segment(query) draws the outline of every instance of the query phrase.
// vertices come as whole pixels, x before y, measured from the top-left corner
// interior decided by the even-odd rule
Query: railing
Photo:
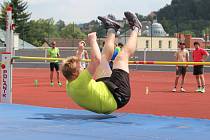
[[[174,53],[178,50],[176,49],[171,49],[153,50],[151,51],[145,48],[146,49],[139,49],[130,59],[130,60],[137,61],[175,61]],[[26,49],[16,50],[15,53],[16,56],[24,56],[41,57],[47,57],[47,49],[49,48],[43,47],[39,47],[31,49]],[[75,55],[76,47],[62,47],[64,48],[59,48],[60,50],[61,57],[66,57],[70,56]],[[41,61],[31,61],[19,60],[14,63],[48,63],[48,61],[47,60]],[[4,47],[0,47],[0,51],[5,51],[5,49]],[[90,52],[90,48],[86,48],[89,52]],[[210,51],[210,49],[205,49],[208,51]],[[190,53],[192,50],[193,49],[190,49]],[[207,60],[210,61],[210,59]]]

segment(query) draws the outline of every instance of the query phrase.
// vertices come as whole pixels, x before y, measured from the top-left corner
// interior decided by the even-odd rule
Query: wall
[[[138,37],[137,44],[137,51],[141,51],[147,48],[147,50],[155,50],[153,51],[162,50],[177,50],[178,44],[177,38],[173,37],[151,37],[153,38],[149,37]],[[127,38],[121,36],[118,41],[124,44],[126,43],[124,42],[127,42],[129,37],[125,37]],[[171,46],[169,49],[169,40],[171,42]],[[159,41],[163,42],[161,43],[161,47],[160,49]],[[151,45],[151,41],[152,39],[152,43]]]
[[[146,48],[149,50],[176,50],[177,48],[177,38],[167,37],[151,37],[153,38],[149,37],[139,37],[137,43],[137,50],[142,50]],[[169,45],[169,41],[170,43],[170,48]],[[151,43],[152,41],[152,45]]]

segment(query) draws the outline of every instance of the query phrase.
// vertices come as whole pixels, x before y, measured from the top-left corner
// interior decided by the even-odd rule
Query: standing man
[[[53,77],[54,69],[56,70],[57,76],[57,81],[59,86],[62,86],[62,84],[59,79],[59,62],[58,60],[54,60],[50,62],[50,86],[54,86]],[[51,46],[48,50],[48,55],[46,55],[50,58],[59,58],[60,56],[59,50],[56,46],[56,42],[54,40],[51,44]]]
[[[89,59],[88,53],[87,50],[84,49],[86,45],[85,41],[80,41],[78,44],[78,50],[76,52],[76,56],[80,59]],[[81,68],[86,68],[87,67],[87,63],[82,61],[80,61]]]
[[[202,65],[194,65],[193,70],[193,75],[195,75],[198,88],[196,91],[197,92],[205,93],[205,86],[204,71],[204,66]],[[209,55],[209,53],[205,50],[201,48],[200,49],[200,44],[198,42],[194,42],[194,45],[195,49],[192,54],[193,60],[195,62],[202,62],[206,61]]]
[[[187,71],[187,67],[189,66],[185,65],[177,65],[176,68],[176,72],[175,85],[172,91],[175,92],[176,92],[176,90],[178,83],[179,77],[182,76],[181,86],[180,90],[181,92],[185,92],[185,89],[183,87],[185,76]],[[180,42],[179,44],[179,48],[181,48],[175,53],[176,61],[179,62],[188,62],[189,60],[189,52],[186,48],[185,50],[185,43]]]

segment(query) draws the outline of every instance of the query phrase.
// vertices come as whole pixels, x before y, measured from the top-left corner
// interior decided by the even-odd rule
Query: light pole
[[[152,27],[153,23],[153,20],[151,20],[151,25],[150,26],[151,30],[150,28],[151,32],[151,51],[153,46],[152,43],[153,45],[153,39],[152,41],[153,35],[153,25]]]
[[[72,28],[72,33],[73,31],[72,36],[73,38],[72,47],[76,47],[74,45],[74,40],[75,34],[74,36],[75,26],[74,28],[75,25],[73,21]]]
[[[207,43],[209,35],[209,31],[208,28],[207,28],[205,36],[205,50],[207,47]]]
[[[125,43],[123,44],[126,44],[126,27],[125,30]],[[126,19],[124,19],[124,25],[127,25],[126,24]],[[124,27],[125,27],[126,26],[124,26]]]
[[[24,50],[24,46],[25,36],[25,29],[24,31],[25,26],[25,22],[23,22],[22,37],[23,41],[23,48]]]
[[[50,44],[49,40],[50,42],[50,19],[48,19],[48,35],[47,33],[48,37],[48,43]]]
[[[205,50],[207,46],[207,35],[206,33],[204,37],[205,39]]]

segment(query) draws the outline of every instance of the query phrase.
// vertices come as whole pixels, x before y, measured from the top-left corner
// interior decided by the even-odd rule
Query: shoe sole
[[[98,18],[106,26],[106,24],[110,24],[108,22],[112,23],[113,26],[114,26],[114,28],[117,28],[118,29],[121,28],[121,25],[115,21],[105,17],[106,17],[98,16]],[[107,22],[107,21],[109,21]]]
[[[186,90],[180,90],[180,92],[186,92]]]
[[[136,15],[128,11],[129,12],[124,12],[124,14],[127,20],[133,23],[134,21],[133,22],[134,18],[137,22],[138,20],[139,27],[136,27],[141,29],[142,28],[142,24],[141,23],[138,19]],[[136,26],[135,23],[134,25],[130,25],[132,26]]]

